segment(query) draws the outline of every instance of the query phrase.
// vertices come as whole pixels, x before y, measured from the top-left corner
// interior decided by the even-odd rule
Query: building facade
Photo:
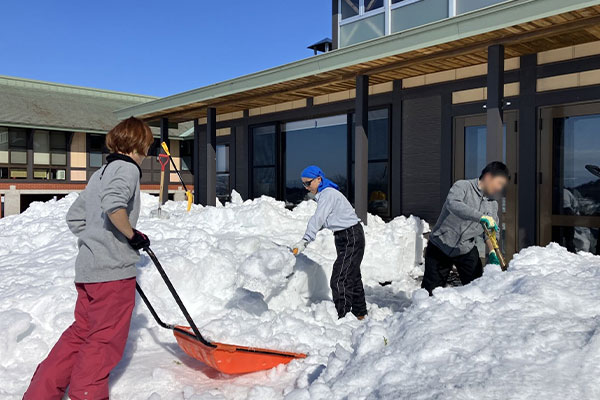
[[[385,218],[415,214],[434,224],[451,184],[458,179],[477,177],[487,161],[504,160],[512,172],[511,182],[500,202],[503,249],[509,256],[523,247],[556,241],[572,250],[597,252],[600,221],[600,181],[586,166],[600,164],[600,1],[571,0],[516,0],[502,1],[434,0],[332,0],[332,37],[335,50],[286,65],[176,95],[123,107],[114,114],[121,119],[134,115],[157,127],[160,137],[178,141],[177,156],[187,184],[194,187],[196,203],[213,204],[216,196],[235,188],[245,199],[268,195],[281,200],[291,207],[306,197],[298,177],[305,165],[319,164],[351,200],[364,221],[367,211]]]

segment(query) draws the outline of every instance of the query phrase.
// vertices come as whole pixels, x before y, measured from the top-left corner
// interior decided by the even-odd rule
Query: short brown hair
[[[145,155],[148,149],[154,140],[150,127],[143,121],[134,117],[131,117],[122,121],[109,131],[106,137],[106,146],[111,152],[127,154],[135,152]]]

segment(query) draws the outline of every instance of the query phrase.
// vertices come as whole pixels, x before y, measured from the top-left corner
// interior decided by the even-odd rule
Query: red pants
[[[78,296],[74,314],[75,322],[64,332],[47,357],[36,369],[28,389],[24,396],[24,400],[61,400],[69,384],[69,397],[73,400],[96,400],[109,398],[108,381],[110,372],[118,363],[122,357],[128,334],[132,312],[135,304],[135,278],[124,280],[86,284],[76,283]]]

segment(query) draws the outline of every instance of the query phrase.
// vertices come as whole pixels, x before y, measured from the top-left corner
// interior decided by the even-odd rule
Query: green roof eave
[[[233,94],[305,77],[424,48],[489,32],[530,21],[599,4],[599,0],[510,0],[495,5],[454,17],[445,19],[393,34],[370,40],[298,61],[244,76],[115,111],[117,118],[122,119],[132,116],[141,116],[195,103],[206,101]]]

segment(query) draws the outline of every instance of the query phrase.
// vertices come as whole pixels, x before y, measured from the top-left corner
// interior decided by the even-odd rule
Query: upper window
[[[383,7],[383,0],[364,0],[364,11],[367,12],[375,10]]]
[[[341,11],[342,19],[350,18],[351,17],[358,15],[360,10],[359,0],[341,0]]]
[[[105,146],[105,135],[95,134],[91,134],[88,136],[89,142],[89,166],[92,168],[98,168],[102,166],[103,162],[103,155],[108,152]]]

